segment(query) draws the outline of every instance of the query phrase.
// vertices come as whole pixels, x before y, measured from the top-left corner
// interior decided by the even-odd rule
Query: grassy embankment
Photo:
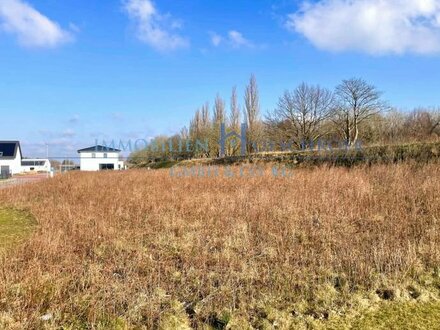
[[[252,163],[263,164],[272,163],[283,164],[290,167],[304,167],[324,165],[341,166],[349,167],[364,164],[392,164],[407,161],[414,161],[420,163],[425,163],[440,158],[440,142],[435,142],[431,143],[413,143],[397,145],[375,146],[361,146],[357,149],[344,150],[338,149],[331,150],[323,148],[319,151],[315,150],[310,150],[286,152],[272,152],[251,154],[246,156],[240,156],[211,159],[172,160],[152,162],[145,161],[132,165],[137,168],[148,167],[153,169],[170,168],[174,166],[188,166],[201,165],[205,166],[226,165],[234,165]]]

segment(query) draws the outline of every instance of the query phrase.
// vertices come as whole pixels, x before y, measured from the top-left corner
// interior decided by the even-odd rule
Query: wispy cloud
[[[70,129],[67,129],[63,131],[61,135],[64,138],[71,138],[75,137],[76,133],[74,130]]]
[[[169,14],[163,14],[158,11],[154,3],[150,0],[123,0],[124,8],[130,18],[137,25],[137,36],[140,41],[144,42],[159,51],[168,51],[188,47],[189,43],[188,39],[176,33],[176,30],[181,29],[182,25],[180,21],[171,19]]]
[[[72,129],[68,128],[61,131],[58,131],[41,129],[37,131],[46,141],[53,140],[61,140],[65,141],[65,139],[70,139],[76,136],[76,132]]]
[[[69,118],[68,121],[69,124],[76,124],[80,122],[80,116],[77,114],[75,114]]]
[[[222,36],[214,32],[210,33],[211,37],[211,42],[213,46],[218,47],[223,44],[230,47],[235,48],[252,48],[255,46],[254,45],[251,41],[244,37],[242,33],[238,31],[234,30],[230,30],[227,34],[226,36]]]
[[[24,153],[26,157],[46,157],[46,145],[49,145],[49,151],[50,157],[63,157],[69,155],[76,155],[72,152],[88,144],[84,142],[84,137],[78,134],[73,130],[69,128],[62,130],[53,130],[41,129],[35,132],[41,137],[37,138],[36,137],[31,140],[22,140],[24,147]]]
[[[373,54],[383,54],[392,53],[396,54],[411,53],[425,54],[440,53],[440,1],[436,0],[322,0],[315,2],[305,2],[299,12],[288,15],[286,27],[303,35],[318,48],[333,51],[355,50]]]
[[[220,45],[223,39],[223,37],[216,33],[211,33],[211,43],[216,47]]]
[[[245,47],[252,47],[253,45],[249,40],[244,37],[242,33],[238,32],[239,31],[231,30],[233,31],[229,31],[228,35],[232,46],[236,48]]]
[[[0,29],[16,36],[20,44],[27,47],[55,47],[73,40],[73,36],[67,31],[62,29],[59,24],[51,20],[32,7],[32,6],[20,0],[0,0]]]

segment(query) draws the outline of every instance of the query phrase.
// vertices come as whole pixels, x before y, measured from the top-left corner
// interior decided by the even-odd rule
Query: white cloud
[[[72,40],[73,39],[70,33],[62,29],[56,22],[52,21],[28,4],[20,0],[0,0],[0,30],[16,35],[20,44],[29,47],[54,47]]]
[[[221,36],[215,33],[212,33],[211,36],[211,43],[216,47],[220,45],[223,39]]]
[[[308,2],[304,3],[301,10],[296,13],[289,15],[286,25],[289,29],[297,32],[303,35],[317,47],[321,49],[333,51],[355,50],[373,54],[385,54],[389,53],[402,54],[408,52],[422,54],[440,53],[440,0],[321,0],[313,3]]]
[[[182,24],[178,21],[170,19],[169,15],[164,15],[159,12],[151,0],[124,0],[124,7],[129,16],[137,25],[137,35],[139,39],[159,51],[167,51],[188,47],[189,43],[187,39],[174,32],[174,30],[181,28]]]
[[[242,33],[241,33],[237,31],[233,30],[228,32],[229,39],[233,47],[237,48],[244,47],[252,47],[252,43],[243,36]]]
[[[211,33],[211,43],[216,47],[220,46],[222,43],[234,48],[239,48],[246,47],[250,48],[254,47],[254,44],[243,36],[243,34],[235,30],[232,30],[227,33],[227,36],[224,37],[216,33]]]

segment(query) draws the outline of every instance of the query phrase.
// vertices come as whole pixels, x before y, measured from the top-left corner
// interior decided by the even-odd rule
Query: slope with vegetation
[[[223,123],[227,134],[234,132],[241,135],[241,122],[247,125],[246,137],[246,153],[251,155],[263,151],[284,151],[287,144],[290,151],[298,151],[307,146],[321,144],[329,144],[333,147],[347,146],[352,147],[361,142],[363,146],[407,144],[431,141],[437,141],[440,136],[440,108],[419,108],[412,111],[402,111],[394,108],[385,101],[379,89],[362,79],[354,78],[342,81],[334,90],[303,83],[294,89],[285,91],[274,110],[262,115],[260,107],[259,94],[256,78],[252,76],[244,93],[243,104],[241,108],[236,88],[233,88],[228,113],[225,100],[217,94],[212,111],[208,103],[197,109],[187,128],[183,128],[179,133],[172,136],[159,136],[153,139],[145,149],[133,152],[130,157],[130,162],[135,166],[153,166],[159,162],[201,158],[235,157],[242,154],[240,142],[230,137],[226,142],[224,156],[221,152],[219,145],[221,127]]]
[[[220,166],[254,164],[280,164],[292,168],[316,166],[325,165],[350,167],[363,164],[369,165],[376,164],[391,164],[409,161],[422,164],[440,160],[440,142],[434,142],[430,143],[416,143],[396,145],[386,145],[352,148],[347,148],[335,149],[327,148],[319,150],[301,150],[289,152],[278,152],[256,153],[250,154],[246,156],[230,156],[219,158],[202,158],[187,160],[173,160],[141,161],[131,166],[140,168],[147,167],[153,169],[170,168],[183,166],[187,167],[208,166]]]

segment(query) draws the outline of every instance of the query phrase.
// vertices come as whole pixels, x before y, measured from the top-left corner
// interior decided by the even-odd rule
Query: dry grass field
[[[198,178],[170,177],[168,170],[149,171],[137,170],[114,173],[70,173],[40,183],[0,190],[0,205],[30,212],[39,226],[27,240],[0,255],[0,328],[17,329],[125,329],[256,328],[260,329],[343,328],[367,328],[388,314],[398,315],[399,306],[409,306],[413,320],[422,328],[439,322],[440,272],[440,167],[436,164],[406,164],[348,168],[324,167],[294,170],[292,178],[276,178],[269,175],[252,178]]]

